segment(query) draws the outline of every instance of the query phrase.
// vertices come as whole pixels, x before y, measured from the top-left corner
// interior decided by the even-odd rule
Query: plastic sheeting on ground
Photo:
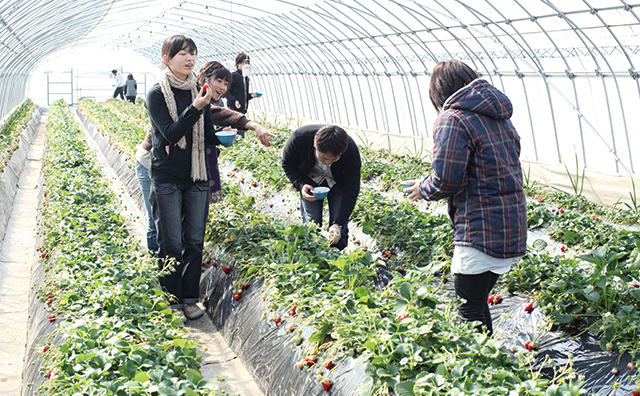
[[[44,109],[39,106],[33,113],[32,117],[24,129],[19,136],[19,147],[12,155],[0,178],[0,242],[4,239],[7,224],[12,210],[14,197],[18,187],[18,181],[26,160],[28,152]]]
[[[223,257],[218,262],[218,268],[211,267],[201,277],[201,298],[205,303],[208,313],[228,345],[239,357],[249,372],[253,375],[266,396],[317,396],[326,395],[347,396],[352,395],[367,377],[364,371],[366,364],[356,362],[353,358],[349,357],[339,362],[328,377],[335,383],[328,393],[323,390],[322,385],[316,379],[316,371],[319,367],[325,375],[327,371],[322,364],[330,358],[321,354],[316,363],[310,370],[297,368],[295,363],[303,358],[303,350],[305,342],[296,347],[292,342],[292,334],[285,329],[292,321],[295,328],[295,322],[286,312],[282,312],[283,322],[278,326],[262,317],[269,303],[262,300],[261,282],[253,282],[238,301],[233,300],[233,291],[232,276],[225,274],[221,268],[222,265],[234,265]],[[305,340],[313,333],[313,329],[307,328],[302,331],[302,336]]]
[[[39,289],[42,283],[45,279],[45,272],[43,268],[43,262],[38,260],[38,251],[34,250],[31,280],[31,290],[29,308],[29,321],[27,331],[27,340],[22,379],[22,396],[28,396],[35,395],[39,387],[46,381],[46,377],[41,374],[40,347],[44,344],[46,339],[58,326],[57,322],[51,323],[48,319],[49,313],[47,312],[45,304],[39,301],[35,292]],[[38,187],[39,191],[38,200],[42,201],[44,192],[42,188],[44,181],[42,173],[39,178]],[[42,234],[37,234],[36,246],[42,246],[44,238]],[[38,224],[41,220],[41,214],[38,210],[37,219]],[[58,340],[55,339],[51,341],[56,344]]]

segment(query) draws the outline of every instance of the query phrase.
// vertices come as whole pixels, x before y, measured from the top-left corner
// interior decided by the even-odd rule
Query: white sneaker
[[[186,316],[189,320],[193,320],[198,319],[204,315],[204,310],[197,305],[198,304],[192,303],[194,304],[185,304],[183,308],[183,311]]]

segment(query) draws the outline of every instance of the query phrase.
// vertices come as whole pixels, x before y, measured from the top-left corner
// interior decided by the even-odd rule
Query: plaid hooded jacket
[[[512,105],[508,97],[484,80],[477,79],[450,96],[445,103],[442,112],[435,122],[434,129],[435,146],[433,156],[434,173],[423,180],[420,185],[420,193],[427,200],[437,200],[448,197],[448,212],[454,232],[454,245],[471,246],[493,257],[504,258],[522,256],[526,251],[527,223],[525,198],[523,190],[523,177],[520,160],[520,138],[510,120],[513,112]]]

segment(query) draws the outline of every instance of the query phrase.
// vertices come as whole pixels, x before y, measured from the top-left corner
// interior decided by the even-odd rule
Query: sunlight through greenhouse
[[[640,164],[640,3],[626,0],[190,0],[28,0],[0,0],[0,321],[0,395],[241,395],[245,396],[640,395],[640,202],[636,185]]]

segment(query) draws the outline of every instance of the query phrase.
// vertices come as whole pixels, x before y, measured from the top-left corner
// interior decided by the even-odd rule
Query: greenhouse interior
[[[0,175],[0,395],[240,395],[247,396],[396,395],[640,395],[640,185],[640,78],[640,2],[625,0],[155,0],[0,0]]]

